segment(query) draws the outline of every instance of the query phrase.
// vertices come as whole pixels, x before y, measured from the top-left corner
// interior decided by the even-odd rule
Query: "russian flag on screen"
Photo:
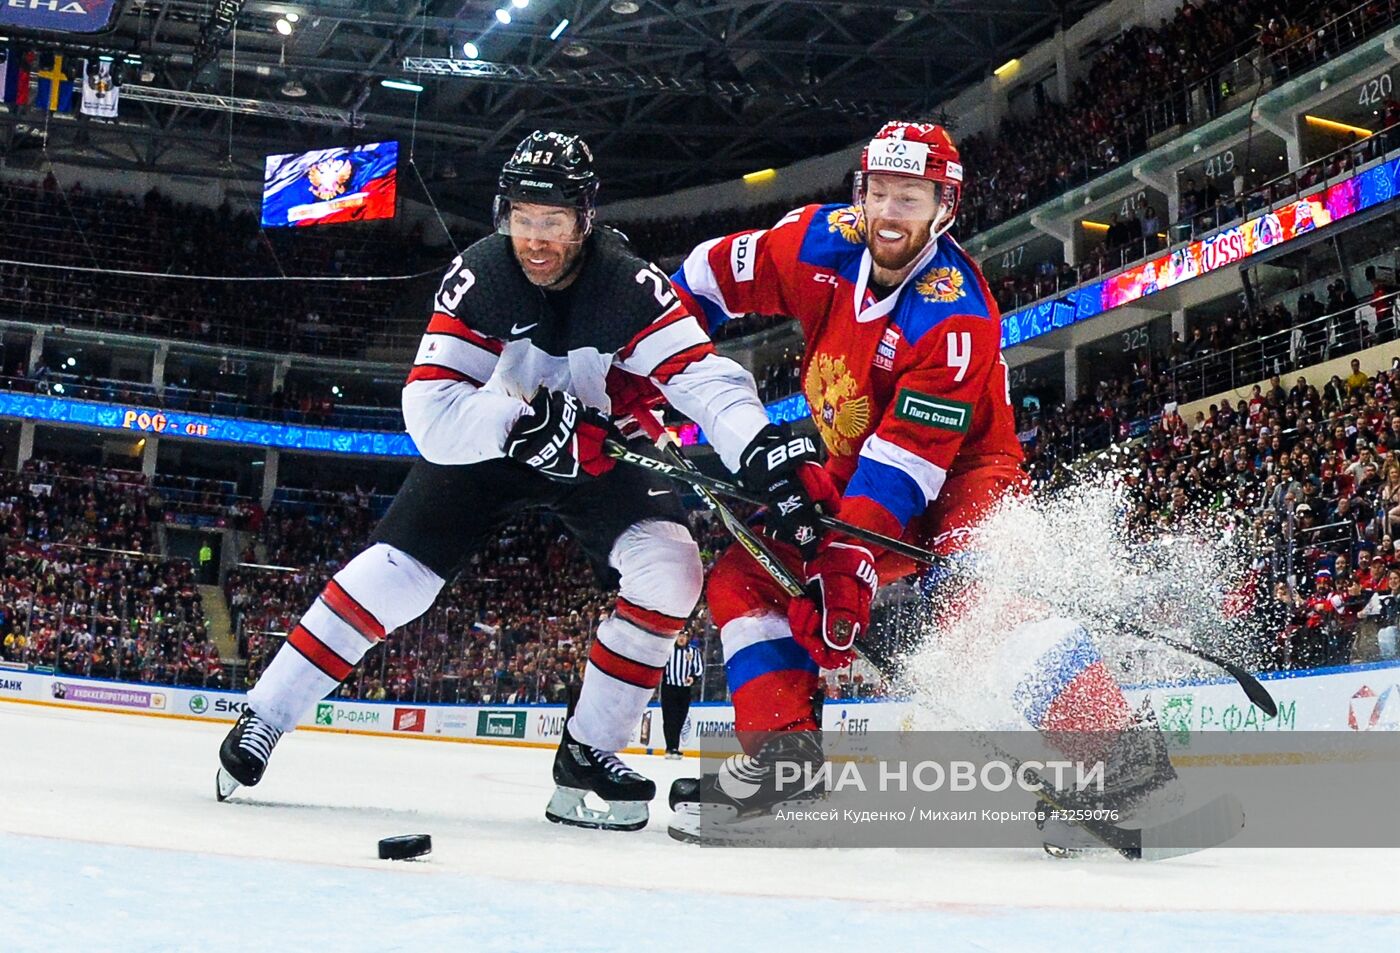
[[[396,201],[396,173],[399,143],[393,141],[291,154],[267,156],[261,221],[264,227],[301,226],[394,217]]]

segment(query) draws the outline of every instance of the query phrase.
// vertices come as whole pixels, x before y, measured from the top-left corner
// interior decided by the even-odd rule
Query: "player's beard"
[[[513,251],[518,263],[528,280],[537,287],[550,288],[557,287],[574,275],[576,262],[582,253],[582,243],[544,242],[536,243],[520,240],[512,241]]]
[[[926,221],[917,222],[902,220],[882,219],[869,222],[867,226],[866,243],[875,264],[881,268],[891,271],[900,271],[909,266],[926,248],[931,236],[931,223]],[[899,232],[902,237],[896,241],[885,240],[881,232]]]

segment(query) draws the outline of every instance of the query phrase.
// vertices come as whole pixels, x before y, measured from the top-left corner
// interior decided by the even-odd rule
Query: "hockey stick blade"
[[[1128,828],[1094,818],[1077,818],[1073,823],[1128,860],[1158,861],[1197,852],[1226,842],[1243,830],[1245,817],[1241,802],[1232,794],[1222,794],[1190,811],[1169,820],[1141,828]],[[1075,810],[1060,799],[1057,790],[1034,771],[1027,768],[1022,774],[1035,785],[1045,803],[1058,810]]]
[[[1236,681],[1251,702],[1271,717],[1277,717],[1278,709],[1275,699],[1257,678],[1239,666],[1204,650],[1150,632],[1132,629],[1131,634],[1149,641],[1155,641],[1195,656],[1222,669]]]

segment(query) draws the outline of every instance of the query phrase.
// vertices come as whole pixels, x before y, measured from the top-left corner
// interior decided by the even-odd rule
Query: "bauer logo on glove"
[[[748,489],[764,498],[769,507],[766,519],[767,531],[776,539],[796,545],[806,560],[813,557],[819,536],[819,518],[824,511],[834,511],[839,495],[829,476],[820,464],[820,455],[815,442],[809,435],[792,436],[786,425],[770,425],[759,431],[741,455],[740,482]]]
[[[605,442],[614,429],[605,415],[583,406],[576,396],[565,392],[540,390],[530,403],[530,412],[520,418],[506,437],[504,452],[506,457],[525,464],[548,478],[562,482],[576,482],[608,472],[616,462],[604,452]]]

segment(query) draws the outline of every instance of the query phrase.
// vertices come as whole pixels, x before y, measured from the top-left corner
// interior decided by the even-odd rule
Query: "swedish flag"
[[[75,105],[74,84],[70,76],[64,72],[64,55],[45,53],[41,61],[41,68],[33,73],[31,77],[33,86],[30,101],[34,107],[52,112],[71,112]]]

